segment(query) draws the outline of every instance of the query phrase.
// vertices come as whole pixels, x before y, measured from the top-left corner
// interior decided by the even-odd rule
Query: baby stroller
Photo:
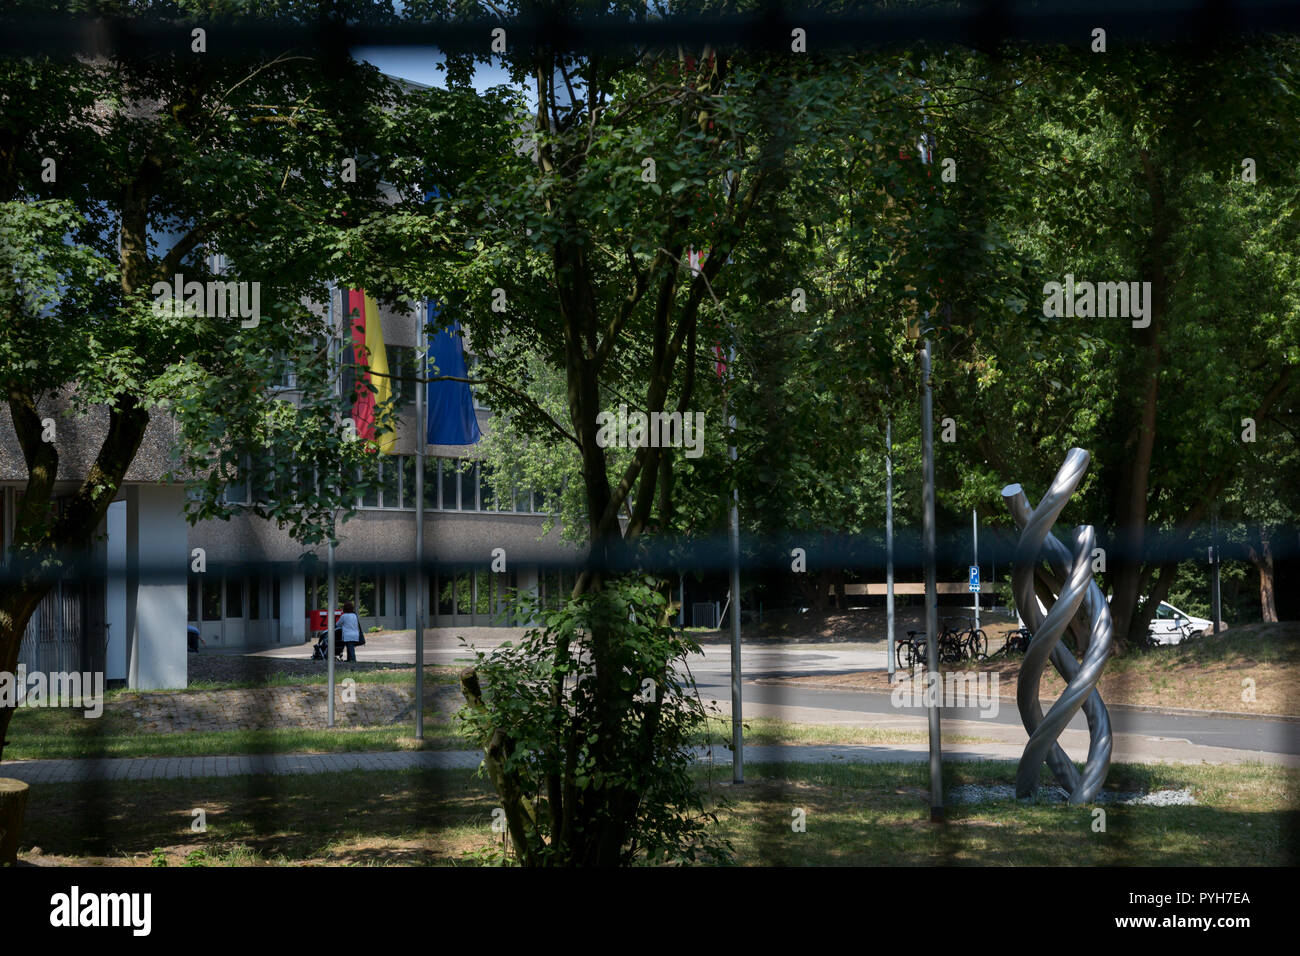
[[[312,661],[319,660],[324,661],[328,659],[328,631],[320,631],[319,638],[314,647]],[[335,660],[340,661],[345,661],[346,647],[342,638],[342,628],[338,626],[335,630]]]

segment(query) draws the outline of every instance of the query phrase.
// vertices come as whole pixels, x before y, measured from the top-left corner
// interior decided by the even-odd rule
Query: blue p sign
[[[969,582],[968,589],[970,592],[977,593],[981,590],[980,579],[980,571],[978,566],[969,566]]]

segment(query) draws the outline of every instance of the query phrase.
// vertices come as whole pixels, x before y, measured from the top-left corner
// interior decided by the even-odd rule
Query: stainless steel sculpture
[[[1017,706],[1030,737],[1018,766],[1016,785],[1017,797],[1032,797],[1037,790],[1040,767],[1045,760],[1074,805],[1093,801],[1105,780],[1111,759],[1112,737],[1108,712],[1095,687],[1112,646],[1113,626],[1108,603],[1090,574],[1096,538],[1092,525],[1074,528],[1073,548],[1066,548],[1050,530],[1079,484],[1091,459],[1087,450],[1073,448],[1037,507],[1032,509],[1019,483],[1008,485],[1001,492],[1021,532],[1014,557],[1013,586],[1017,607],[1033,635],[1017,680]],[[1090,745],[1082,776],[1056,741],[1081,706],[1088,722]],[[1044,616],[1034,590],[1034,570],[1043,559],[1063,584],[1051,607]],[[1044,717],[1039,701],[1040,679],[1049,658],[1068,686]],[[1091,625],[1080,663],[1060,639],[1082,604]]]

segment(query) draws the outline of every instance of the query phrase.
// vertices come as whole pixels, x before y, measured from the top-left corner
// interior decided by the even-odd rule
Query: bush
[[[692,771],[694,756],[689,742],[708,716],[684,661],[699,646],[668,624],[668,601],[651,579],[627,578],[606,582],[598,592],[580,595],[558,609],[542,609],[528,596],[513,603],[525,620],[541,620],[517,645],[507,643],[490,654],[476,653],[476,663],[461,674],[466,703],[458,717],[485,752],[484,768],[500,795],[514,850],[524,865],[576,865],[729,860],[729,845],[709,838],[708,827],[717,817],[706,809]]]

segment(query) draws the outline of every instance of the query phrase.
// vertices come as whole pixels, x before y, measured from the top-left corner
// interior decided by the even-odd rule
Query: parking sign
[[[969,583],[968,588],[969,592],[979,593],[981,589],[980,578],[980,571],[978,566],[969,566]]]

